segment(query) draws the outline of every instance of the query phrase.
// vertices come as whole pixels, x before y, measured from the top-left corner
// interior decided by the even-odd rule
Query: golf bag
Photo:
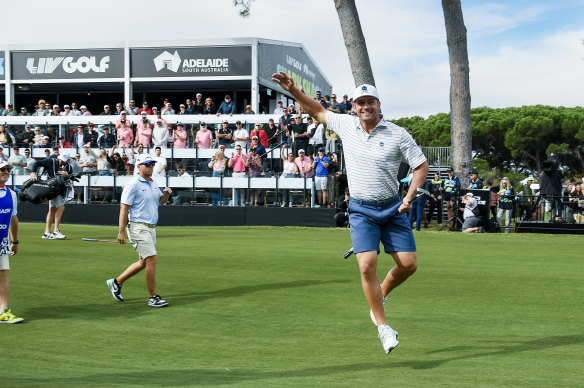
[[[43,203],[55,198],[60,195],[65,195],[68,187],[72,185],[71,181],[78,181],[79,177],[75,175],[59,175],[54,178],[46,180],[40,180],[34,181],[30,179],[24,182],[18,193],[19,201],[27,202],[31,202],[35,204]]]
[[[497,224],[497,219],[494,217],[490,219],[486,218],[485,218],[482,225],[486,233],[496,233],[500,232],[498,222]]]

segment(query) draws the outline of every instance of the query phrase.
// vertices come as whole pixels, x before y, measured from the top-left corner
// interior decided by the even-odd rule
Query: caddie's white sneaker
[[[42,239],[54,239],[54,237],[52,233],[45,233],[42,235]]]
[[[66,239],[66,236],[59,231],[61,230],[58,230],[52,233],[54,239]]]
[[[370,310],[370,317],[375,326],[378,326],[376,319],[371,309]],[[383,298],[383,305],[384,307],[387,300],[387,296],[386,296],[384,297]],[[381,288],[381,283],[380,286]]]
[[[386,353],[388,354],[400,343],[397,339],[398,333],[389,326],[387,325],[382,325],[378,327],[378,336]]]

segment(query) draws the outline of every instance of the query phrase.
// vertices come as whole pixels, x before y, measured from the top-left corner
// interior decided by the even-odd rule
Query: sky
[[[10,14],[19,17],[4,17],[0,27],[0,48],[23,44],[34,44],[35,48],[43,49],[46,42],[67,47],[68,43],[93,43],[149,40],[166,41],[171,45],[173,40],[244,37],[255,37],[302,43],[333,86],[333,92],[340,96],[354,92],[354,84],[337,14],[332,0],[297,0],[290,2],[253,0],[250,17],[240,18],[232,0],[155,1],[151,0],[130,1],[108,0],[85,2],[21,0],[10,4]],[[494,108],[540,104],[555,106],[582,106],[582,91],[584,87],[584,0],[551,1],[547,0],[461,0],[467,35],[470,70],[471,107],[487,106]],[[384,114],[393,119],[416,116],[426,117],[449,111],[449,68],[443,12],[439,0],[355,0]]]

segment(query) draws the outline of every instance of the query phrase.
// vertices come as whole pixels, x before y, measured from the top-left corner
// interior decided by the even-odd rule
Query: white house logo
[[[77,72],[82,73],[96,72],[97,73],[105,73],[109,67],[110,56],[105,56],[98,60],[96,56],[82,56],[77,58],[69,56],[70,57],[42,57],[35,60],[35,58],[27,58],[26,67],[31,74],[52,74],[58,67],[62,67],[63,71],[70,74]]]
[[[156,57],[154,60],[155,67],[157,72],[165,68],[170,71],[177,72],[179,68],[181,63],[181,59],[177,51],[175,49],[174,55],[169,53],[168,51],[165,51]]]
[[[177,73],[180,67],[181,73],[214,73],[229,72],[229,58],[189,58],[182,60],[176,49],[173,54],[166,51],[154,58],[154,63],[157,73],[163,69],[165,69]]]

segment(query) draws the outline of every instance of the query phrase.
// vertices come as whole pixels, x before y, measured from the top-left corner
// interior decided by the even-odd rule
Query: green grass
[[[21,253],[11,259],[11,309],[27,321],[21,325],[0,325],[2,385],[29,386],[249,386],[289,387],[334,386],[359,387],[372,386],[416,387],[455,386],[540,387],[581,385],[584,337],[582,237],[518,234],[468,235],[435,231],[417,232],[419,271],[392,294],[386,308],[390,325],[400,332],[400,346],[389,355],[384,354],[363,296],[355,257],[343,261],[342,255],[351,245],[347,229],[252,227],[158,227],[158,292],[171,303],[168,308],[156,309],[146,306],[147,292],[142,273],[124,284],[125,303],[114,302],[104,281],[118,274],[137,257],[131,247],[114,244],[81,242],[80,237],[115,239],[116,227],[64,225],[67,241],[41,241],[43,225],[21,223],[20,228]],[[393,265],[388,255],[380,259],[380,277]]]

